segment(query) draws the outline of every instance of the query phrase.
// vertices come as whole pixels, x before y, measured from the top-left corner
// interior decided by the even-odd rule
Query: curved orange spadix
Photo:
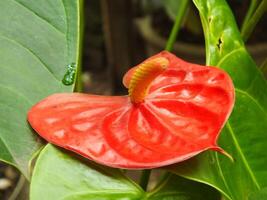
[[[129,96],[130,98],[133,103],[142,103],[147,93],[147,91],[151,82],[159,75],[168,67],[169,62],[166,58],[162,57],[158,57],[153,59],[148,60],[137,66],[137,68],[133,74],[130,81],[129,90],[128,88]]]

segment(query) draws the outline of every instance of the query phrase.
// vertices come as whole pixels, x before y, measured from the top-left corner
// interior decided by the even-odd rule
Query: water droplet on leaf
[[[67,66],[67,70],[62,80],[62,83],[65,85],[72,85],[74,82],[76,70],[76,64],[74,63],[72,63]]]

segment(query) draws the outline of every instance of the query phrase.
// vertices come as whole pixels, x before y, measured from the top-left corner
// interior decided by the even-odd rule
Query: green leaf
[[[161,182],[150,192],[148,194],[147,200],[220,200],[221,198],[220,194],[210,187],[206,185],[185,179],[176,175],[172,174],[168,174],[168,176]]]
[[[74,154],[59,149],[50,144],[49,144],[41,152],[34,169],[31,183],[30,194],[31,200],[45,200],[49,199],[58,200],[83,200],[87,199],[102,200],[169,200],[169,199],[176,200],[217,200],[220,196],[215,190],[208,186],[193,181],[187,180],[176,175],[170,174],[153,190],[150,192],[146,193],[136,184],[125,176],[121,170],[111,168],[96,164],[93,162],[86,159],[81,160],[81,157]]]
[[[66,86],[62,84],[62,80],[69,64],[74,62],[78,66],[79,30],[79,1],[77,0],[6,0],[0,0],[0,56],[1,60],[0,65],[0,72],[1,76],[0,83],[0,159],[19,168],[27,178],[29,175],[28,168],[29,162],[36,151],[40,148],[42,144],[36,135],[31,129],[27,122],[26,118],[28,109],[38,101],[52,93],[72,91],[73,86]]]
[[[126,178],[120,170],[98,165],[88,161],[81,161],[74,157],[74,155],[69,155],[51,145],[47,145],[42,151],[38,159],[33,173],[31,185],[31,192],[30,196],[32,200],[44,200],[51,199],[55,200],[62,199],[90,199],[91,196],[96,196],[96,199],[131,199],[129,200],[140,199],[144,194],[141,188],[130,180]]]
[[[267,188],[264,188],[261,190],[251,194],[248,199],[249,200],[266,200],[267,198]]]
[[[116,191],[100,191],[98,192],[87,193],[81,194],[76,194],[72,195],[62,198],[62,200],[91,200],[89,199],[96,200],[134,200],[140,200],[140,197],[135,197],[135,194],[130,192],[120,193],[116,193]]]
[[[211,65],[218,66],[228,72],[232,78],[236,89],[236,103],[232,114],[221,134],[219,140],[219,145],[232,155],[235,161],[233,162],[221,155],[211,152],[207,152],[189,161],[172,167],[174,172],[185,177],[210,185],[222,192],[227,198],[233,200],[248,199],[249,195],[267,187],[267,172],[266,168],[267,158],[266,154],[267,136],[267,85],[263,76],[247,52],[243,43],[232,13],[227,3],[223,0],[219,0],[215,1],[211,0],[206,1],[194,0],[195,3],[200,13],[205,35],[206,43],[207,65]]]

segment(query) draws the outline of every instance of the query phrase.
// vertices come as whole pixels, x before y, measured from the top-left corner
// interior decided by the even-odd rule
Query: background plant
[[[58,92],[68,92],[80,90],[81,70],[82,24],[83,24],[82,13],[83,2],[79,0],[38,0],[1,0],[0,5],[0,71],[2,76],[0,80],[0,159],[18,168],[25,178],[31,183],[30,194],[30,199],[80,199],[177,199],[220,199],[220,193],[227,199],[235,200],[246,199],[255,200],[267,198],[266,153],[265,154],[267,121],[267,86],[264,77],[246,50],[244,43],[249,37],[260,18],[266,10],[266,1],[252,1],[242,26],[240,34],[230,8],[224,0],[212,1],[193,0],[199,12],[205,36],[206,52],[206,64],[220,67],[229,73],[233,80],[236,88],[236,104],[233,112],[221,135],[219,143],[225,149],[235,158],[234,164],[226,158],[213,152],[206,152],[191,160],[163,169],[169,172],[164,175],[152,190],[146,191],[150,171],[144,171],[140,181],[141,187],[126,176],[122,170],[105,167],[94,163],[45,143],[36,137],[26,120],[26,113],[31,106],[48,95]],[[166,49],[171,50],[176,38],[181,22],[189,1],[183,1],[176,10],[174,25],[167,44]],[[38,156],[36,163],[31,162]]]

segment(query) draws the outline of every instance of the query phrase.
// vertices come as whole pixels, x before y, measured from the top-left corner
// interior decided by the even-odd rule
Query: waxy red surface
[[[169,67],[151,83],[149,90],[144,102],[134,105],[127,96],[100,96],[88,94],[74,93],[53,94],[32,107],[28,114],[28,121],[36,132],[49,142],[75,152],[99,163],[113,167],[126,168],[153,168],[171,164],[185,160],[208,149],[221,150],[216,143],[220,132],[232,110],[234,102],[234,88],[230,77],[223,71],[215,67],[202,66],[186,62],[165,51],[150,58],[163,57],[169,59]],[[135,67],[125,75],[123,82],[127,88]]]

